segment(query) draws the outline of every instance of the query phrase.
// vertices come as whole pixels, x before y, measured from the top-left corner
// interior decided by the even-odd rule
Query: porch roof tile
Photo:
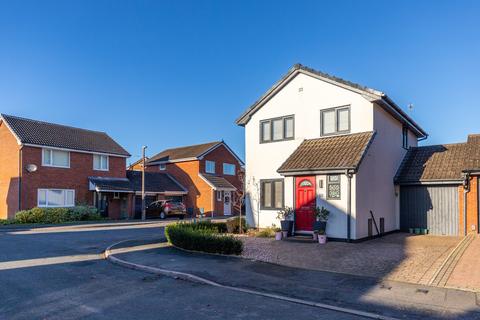
[[[337,169],[350,169],[357,170],[364,155],[374,137],[374,132],[363,132],[359,133],[305,140],[301,144],[280,167],[277,171],[282,174],[297,172],[304,172],[325,171]]]

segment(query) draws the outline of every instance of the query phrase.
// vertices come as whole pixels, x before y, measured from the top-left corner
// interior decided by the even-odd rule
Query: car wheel
[[[164,211],[163,210],[160,214],[160,219],[165,219],[166,217],[166,215]]]

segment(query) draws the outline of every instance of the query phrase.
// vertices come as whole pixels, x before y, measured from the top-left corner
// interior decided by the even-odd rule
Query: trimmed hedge
[[[104,218],[100,216],[97,209],[91,206],[75,206],[77,207],[65,208],[40,208],[36,207],[32,209],[20,211],[16,213],[13,223],[23,224],[30,223],[34,223],[53,224],[77,221],[103,220]]]
[[[226,235],[219,232],[219,224],[215,223],[200,222],[198,223],[180,223],[169,225],[165,227],[165,234],[168,242],[177,247],[189,250],[230,255],[240,255],[243,250],[243,243],[238,239],[230,235]]]

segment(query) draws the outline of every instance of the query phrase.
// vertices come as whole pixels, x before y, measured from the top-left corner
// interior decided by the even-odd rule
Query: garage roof
[[[479,171],[480,167],[480,135],[469,135],[467,142],[461,143],[426,146],[410,148],[405,157],[399,169],[395,178],[395,182],[399,184],[419,183],[424,182],[454,181],[461,182],[464,171]]]

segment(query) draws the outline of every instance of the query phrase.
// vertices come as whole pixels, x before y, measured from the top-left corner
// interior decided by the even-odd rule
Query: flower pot
[[[277,241],[282,240],[282,232],[280,231],[278,232],[276,232],[275,235],[275,240]]]
[[[313,239],[314,241],[318,241],[318,234],[314,232],[313,235]]]
[[[409,228],[409,233],[412,234],[414,233],[414,229],[413,228]]]
[[[318,240],[319,244],[326,244],[327,240],[327,236],[325,235],[318,235]]]
[[[282,231],[281,234],[282,232],[282,237],[285,238],[289,237],[288,236],[288,231]]]
[[[293,235],[293,221],[289,220],[282,220],[281,223],[281,227],[282,231],[283,231],[287,232],[287,236],[289,236]]]
[[[414,231],[415,229],[415,234],[418,235],[421,233],[421,229],[419,228],[415,228]]]
[[[327,222],[325,221],[314,221],[313,228],[314,231],[324,230],[324,231],[326,230]]]

